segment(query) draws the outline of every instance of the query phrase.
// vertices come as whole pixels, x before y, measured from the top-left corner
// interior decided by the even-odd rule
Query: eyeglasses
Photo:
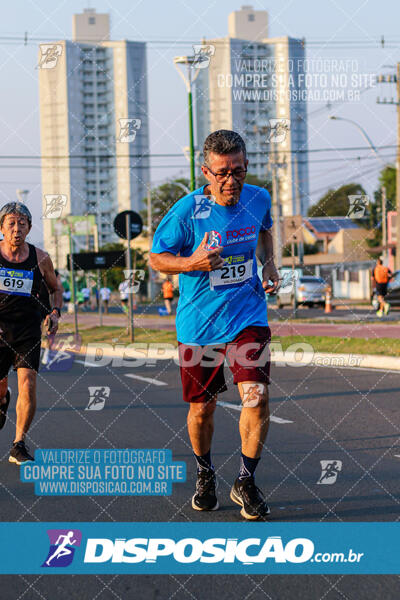
[[[207,165],[204,165],[211,173],[216,178],[217,182],[221,183],[227,181],[231,175],[235,180],[240,181],[241,181],[245,178],[247,171],[247,169],[242,169],[238,168],[233,171],[228,171],[216,173],[211,170]]]

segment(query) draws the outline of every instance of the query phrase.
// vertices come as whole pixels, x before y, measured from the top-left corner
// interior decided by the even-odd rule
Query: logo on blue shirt
[[[192,217],[194,219],[205,219],[209,217],[211,213],[212,206],[215,204],[215,200],[205,195],[194,195],[195,202],[194,211]]]

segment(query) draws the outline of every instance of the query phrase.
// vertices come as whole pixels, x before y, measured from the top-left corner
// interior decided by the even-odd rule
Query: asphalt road
[[[156,365],[133,368],[87,367],[77,361],[68,372],[40,372],[38,384],[38,410],[27,441],[31,448],[170,448],[175,460],[188,461],[188,480],[174,485],[172,497],[39,497],[34,495],[33,484],[19,482],[19,468],[7,461],[15,419],[15,395],[9,413],[9,419],[0,436],[0,512],[2,521],[172,521],[241,522],[239,508],[229,500],[229,490],[237,474],[240,453],[238,395],[233,385],[219,399],[224,404],[217,408],[213,449],[213,460],[218,473],[220,510],[206,514],[193,511],[189,502],[194,489],[195,467],[185,428],[186,408],[181,399],[178,367],[172,361],[159,361]],[[395,521],[399,518],[400,492],[399,469],[400,373],[317,367],[273,367],[270,393],[272,421],[264,455],[257,471],[257,483],[264,491],[271,505],[271,521]],[[397,599],[400,595],[400,578],[393,576],[150,576],[0,576],[1,599],[112,599],[225,599],[320,600]],[[86,411],[90,386],[108,386],[111,394],[102,411]],[[333,485],[319,484],[322,460],[341,461],[342,467]],[[10,377],[11,389],[16,390],[16,379],[14,373]],[[227,382],[233,380],[227,369]]]

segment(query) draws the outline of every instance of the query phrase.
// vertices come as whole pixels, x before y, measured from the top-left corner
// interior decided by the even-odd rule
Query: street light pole
[[[383,75],[383,74],[378,76],[377,81],[380,83],[396,83],[396,99],[391,99],[388,103],[385,97],[382,102],[378,97],[377,102],[379,104],[395,105],[397,113],[397,140],[396,163],[396,245],[396,269],[400,270],[400,62],[397,62],[396,67],[396,74]],[[385,67],[392,67],[392,65],[382,65]]]
[[[358,129],[366,140],[377,158],[381,163],[384,168],[387,164],[380,155],[378,151],[370,138],[364,128],[355,121],[351,119],[330,115],[330,119],[348,122]],[[386,231],[387,227],[386,220],[386,189],[382,186],[382,245],[386,246]],[[396,255],[396,260],[397,268],[400,268],[400,242],[400,218],[397,218],[397,232]],[[400,163],[399,146],[397,149],[397,158],[396,181],[400,183],[400,167],[399,169]],[[397,214],[400,215],[400,206],[399,191],[397,193]],[[400,111],[398,107],[398,122],[399,140],[400,138]],[[384,257],[387,257],[387,249],[385,248],[383,252]],[[396,189],[399,190],[400,184]]]
[[[192,89],[192,77],[191,68],[189,65],[188,70],[188,78],[189,82],[188,93],[188,100],[189,122],[189,135],[190,157],[190,187],[191,191],[194,191],[196,186],[195,175],[195,155],[194,144],[193,121],[193,112]]]
[[[174,58],[174,64],[183,80],[187,89],[188,97],[189,127],[189,137],[190,159],[190,190],[194,191],[196,186],[195,171],[195,155],[194,144],[193,121],[193,109],[192,86],[193,83],[196,79],[200,72],[198,69],[193,78],[192,71],[193,66],[196,60],[194,56],[179,56]],[[187,79],[178,66],[179,64],[183,64],[187,66],[188,70],[188,74]]]
[[[368,143],[371,148],[378,159],[383,165],[383,167],[387,165],[378,152],[375,146],[370,138],[364,128],[355,121],[354,120],[342,117],[338,117],[331,114],[330,119],[344,121],[350,123],[356,127],[361,133]]]
[[[153,236],[152,213],[152,208],[151,187],[152,186],[148,185],[147,190],[147,212],[148,234],[148,239],[149,257],[152,247]],[[151,302],[153,299],[153,271],[151,267],[149,261],[148,266],[148,295]]]

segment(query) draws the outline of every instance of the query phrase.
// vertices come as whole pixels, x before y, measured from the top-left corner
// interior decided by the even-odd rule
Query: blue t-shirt
[[[205,186],[180,199],[164,217],[155,232],[152,249],[153,254],[167,252],[185,257],[192,255],[201,242],[206,232],[209,232],[209,244],[223,246],[222,256],[226,261],[222,268],[210,272],[196,271],[179,274],[180,294],[176,318],[177,340],[183,343],[197,345],[215,344],[232,341],[239,332],[249,325],[267,326],[267,310],[265,293],[258,275],[255,254],[259,232],[272,228],[271,199],[267,190],[253,185],[244,184],[238,203],[233,206],[223,206],[203,195]]]

